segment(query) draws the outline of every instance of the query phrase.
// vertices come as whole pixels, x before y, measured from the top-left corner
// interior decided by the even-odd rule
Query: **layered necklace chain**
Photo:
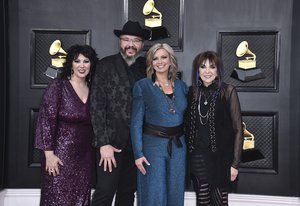
[[[173,114],[177,113],[176,112],[175,107],[175,97],[176,99],[175,92],[175,87],[168,81],[167,83],[163,83],[164,86],[169,87],[171,84],[172,86],[172,97],[169,97],[168,94],[166,94],[161,86],[161,84],[157,81],[156,81],[158,86],[163,93],[165,98],[168,105],[168,111]]]
[[[210,103],[209,108],[204,116],[201,111],[201,99],[203,95],[204,98],[204,102],[202,103],[206,106],[207,105],[210,98],[214,93],[214,97],[216,96],[215,93],[217,92],[213,92],[208,96],[210,97],[206,97],[204,91],[202,95],[202,93],[202,92],[201,90],[199,97],[198,111],[199,111],[200,122],[202,125],[206,125],[209,119],[209,117],[213,112],[214,114],[215,102],[216,98],[213,98],[211,102]]]
[[[200,123],[203,125],[206,125],[208,121],[208,120],[209,108],[204,116],[201,112],[201,99],[202,95],[200,92],[199,98],[199,102],[198,107]],[[203,103],[206,105],[208,104]]]
[[[215,133],[215,106],[216,100],[218,96],[219,90],[218,90],[214,92],[207,98],[205,98],[204,103],[204,105],[207,105],[209,103],[207,102],[211,95],[212,96],[213,96],[208,109],[205,115],[204,116],[201,112],[201,100],[202,92],[200,92],[199,98],[198,109],[200,122],[202,125],[206,125],[209,120],[210,141],[211,143],[211,148],[212,152],[215,152],[217,149]]]

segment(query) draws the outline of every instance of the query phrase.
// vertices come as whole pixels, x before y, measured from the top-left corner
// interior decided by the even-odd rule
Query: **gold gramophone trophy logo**
[[[243,149],[244,150],[254,149],[255,147],[255,139],[253,134],[249,132],[246,128],[246,125],[243,121],[243,132],[244,136]]]
[[[167,27],[162,26],[162,13],[155,8],[155,4],[154,0],[147,0],[143,8],[143,14],[148,17],[146,18],[145,19],[145,26],[149,28],[150,30],[150,36],[149,40],[151,41],[161,39],[168,38],[171,36],[166,28]]]
[[[67,53],[61,46],[61,41],[59,40],[55,40],[51,45],[49,49],[49,53],[51,56],[51,64],[47,69],[45,73],[45,75],[53,79],[59,77],[62,72],[63,65],[66,60],[66,57]]]
[[[243,134],[244,138],[243,145],[242,162],[248,162],[257,160],[261,159],[265,158],[264,157],[260,151],[256,148],[255,147],[255,138],[253,134],[247,130],[246,125],[243,121]]]
[[[265,77],[261,69],[257,67],[256,62],[256,55],[250,50],[248,46],[249,46],[247,41],[242,41],[238,46],[236,50],[236,56],[239,58],[238,63],[238,67],[234,69],[231,75],[231,77],[232,77],[239,80],[243,82],[247,82],[263,78]]]

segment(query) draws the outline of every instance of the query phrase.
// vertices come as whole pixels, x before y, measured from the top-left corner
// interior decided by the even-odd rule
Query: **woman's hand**
[[[146,173],[146,169],[144,167],[144,163],[145,163],[149,166],[150,164],[144,156],[140,158],[135,160],[135,163],[137,167],[144,176]]]
[[[235,181],[238,175],[238,170],[233,167],[231,167],[231,181]]]
[[[45,151],[46,163],[46,165],[45,170],[49,173],[47,174],[55,176],[59,175],[59,165],[63,166],[63,164],[61,160],[55,155],[53,151]]]

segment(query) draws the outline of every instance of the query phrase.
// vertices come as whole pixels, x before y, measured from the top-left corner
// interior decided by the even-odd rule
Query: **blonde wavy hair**
[[[147,71],[147,77],[149,78],[153,78],[153,75],[155,75],[155,71],[153,67],[152,66],[152,62],[154,58],[155,53],[160,49],[162,49],[166,50],[169,55],[171,64],[168,73],[168,79],[172,81],[173,82],[177,78],[177,74],[178,68],[177,59],[173,50],[168,44],[164,43],[156,43],[148,50],[146,60],[147,68],[146,73]]]

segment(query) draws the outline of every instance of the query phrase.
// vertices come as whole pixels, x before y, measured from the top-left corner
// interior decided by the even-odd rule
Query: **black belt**
[[[184,134],[183,125],[181,125],[173,127],[166,127],[155,125],[150,124],[148,123],[144,123],[143,128],[143,132],[144,134],[162,138],[166,138],[169,139],[167,150],[169,155],[172,156],[172,141],[174,141],[174,142],[177,146],[179,148],[183,147],[181,140],[180,142],[180,137]]]

